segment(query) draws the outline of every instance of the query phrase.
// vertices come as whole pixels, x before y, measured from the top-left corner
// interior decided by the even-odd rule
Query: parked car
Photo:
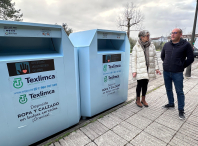
[[[197,49],[194,45],[193,49],[194,57],[198,56],[198,47]]]
[[[198,56],[198,40],[197,38],[194,44],[193,49],[194,57]]]

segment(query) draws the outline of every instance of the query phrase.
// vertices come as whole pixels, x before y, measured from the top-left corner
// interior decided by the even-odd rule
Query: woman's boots
[[[140,97],[136,97],[136,104],[137,106],[142,108],[142,105],[140,101]]]
[[[145,96],[142,96],[142,100],[141,103],[146,107],[148,107],[148,104],[145,99]]]
[[[136,100],[136,104],[137,106],[142,108],[144,104],[145,107],[148,107],[148,104],[145,99],[145,96],[142,96],[142,99],[140,103],[140,97],[137,97]],[[143,104],[143,105],[142,106],[142,104]]]

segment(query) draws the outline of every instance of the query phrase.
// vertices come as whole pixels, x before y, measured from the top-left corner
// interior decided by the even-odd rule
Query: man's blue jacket
[[[194,60],[193,50],[190,44],[190,43],[185,40],[181,38],[179,43],[175,44],[172,43],[172,41],[167,42],[164,46],[161,53],[161,58],[163,62],[163,70],[169,72],[175,72],[173,73],[179,72],[183,72],[185,68],[191,64]]]

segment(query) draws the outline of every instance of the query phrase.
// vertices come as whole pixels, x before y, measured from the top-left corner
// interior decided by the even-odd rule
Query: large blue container
[[[0,80],[1,82],[0,87],[1,91],[0,98],[1,99],[0,106],[0,146],[23,146],[31,144],[69,127],[79,122],[80,112],[78,73],[78,62],[77,53],[61,26],[55,25],[49,25],[29,23],[8,21],[0,21]]]
[[[129,61],[130,55],[130,47],[129,43],[128,38],[125,32],[121,31],[115,31],[105,30],[95,29],[97,30],[92,30],[74,33],[70,34],[69,38],[72,42],[75,48],[78,49],[79,63],[80,85],[81,112],[82,117],[90,117],[110,108],[127,100],[128,90]]]

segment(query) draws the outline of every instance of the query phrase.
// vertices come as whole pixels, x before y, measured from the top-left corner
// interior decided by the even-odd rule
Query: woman
[[[154,44],[153,44],[149,38],[150,37],[150,33],[148,31],[144,30],[142,31],[140,31],[138,35],[139,39],[136,44],[133,48],[132,55],[132,74],[133,78],[137,80],[136,95],[136,103],[138,107],[142,107],[143,105],[146,107],[148,107],[148,103],[146,102],[145,97],[147,90],[149,79],[152,79],[156,77],[155,72],[161,75],[161,73],[159,70],[158,61],[156,52]],[[140,95],[142,89],[142,99],[140,102]]]

